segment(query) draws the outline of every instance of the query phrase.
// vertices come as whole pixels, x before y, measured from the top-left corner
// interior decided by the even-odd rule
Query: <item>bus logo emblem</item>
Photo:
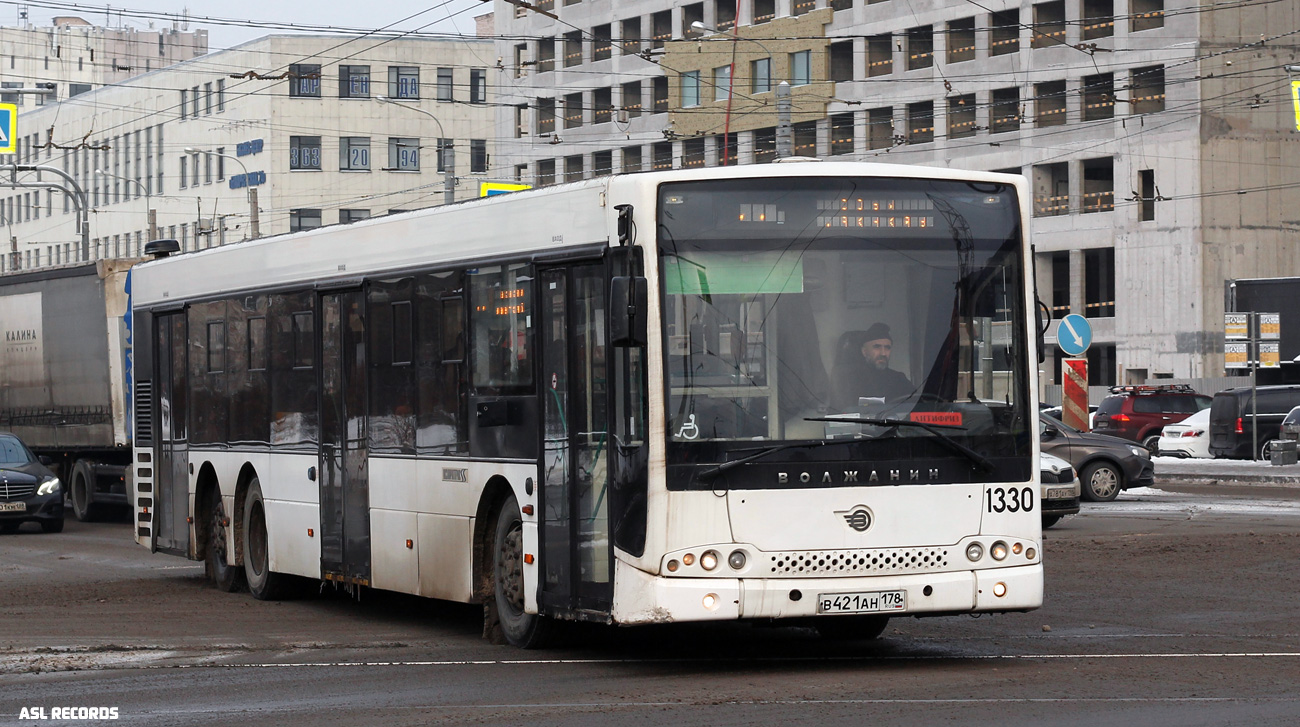
[[[852,529],[859,532],[863,532],[870,528],[872,521],[872,516],[870,510],[864,506],[860,505],[848,511],[836,511],[836,514],[841,515]]]

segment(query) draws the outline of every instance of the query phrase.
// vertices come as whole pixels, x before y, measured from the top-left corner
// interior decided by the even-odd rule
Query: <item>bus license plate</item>
[[[906,596],[903,590],[893,591],[818,594],[817,612],[823,614],[839,614],[866,613],[888,611],[903,611],[906,607]]]
[[[4,502],[0,504],[0,512],[26,512],[26,502]]]

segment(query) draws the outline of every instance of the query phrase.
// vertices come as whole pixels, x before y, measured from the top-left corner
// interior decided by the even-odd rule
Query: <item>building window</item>
[[[704,20],[704,3],[697,3],[689,4],[681,6],[681,32],[680,37],[687,39],[695,39],[701,37],[705,31],[695,29],[694,24],[697,22],[703,24]]]
[[[1089,121],[1113,118],[1114,112],[1114,91],[1113,74],[1108,73],[1083,77],[1083,121]]]
[[[609,59],[612,55],[612,27],[609,23],[595,27],[592,31],[593,41],[593,53],[592,60],[595,62]]]
[[[179,174],[179,187],[183,189],[187,187],[188,183],[187,167],[188,157],[183,155],[180,159]]]
[[[683,155],[682,164],[683,168],[692,168],[703,167],[706,161],[705,152],[705,140],[702,136],[684,140],[682,154]]]
[[[652,113],[658,114],[667,112],[668,108],[668,80],[666,76],[658,76],[652,79]]]
[[[340,80],[339,93],[339,98],[370,98],[370,67],[358,65],[339,65]]]
[[[846,82],[854,80],[854,42],[850,40],[830,44],[830,80],[837,82]]]
[[[894,143],[893,120],[893,107],[887,107],[868,110],[867,140],[869,149],[883,149],[892,147]]]
[[[622,171],[626,173],[633,172],[640,172],[643,168],[643,160],[642,147],[638,146],[631,146],[622,148]]]
[[[290,168],[294,170],[321,170],[321,136],[290,136]]]
[[[769,22],[775,17],[776,11],[776,5],[775,0],[754,0],[753,5],[753,14],[752,23],[759,24]]]
[[[890,34],[882,34],[867,38],[867,73],[868,77],[892,74],[893,45]]]
[[[934,117],[933,102],[928,101],[907,104],[908,139],[906,143],[911,144],[927,143],[934,140]]]
[[[754,130],[753,137],[754,163],[772,163],[776,158],[776,127],[767,127]]]
[[[583,43],[581,31],[572,31],[563,35],[564,53],[563,66],[567,68],[581,65],[583,61]]]
[[[1085,276],[1085,318],[1114,317],[1115,313],[1115,248],[1094,248],[1084,250]]]
[[[1061,0],[1057,0],[1053,2],[1040,3],[1033,6],[1033,18],[1034,22],[1031,47],[1040,48],[1062,45],[1066,43],[1066,32],[1065,3]]]
[[[656,12],[651,15],[651,22],[652,26],[651,35],[651,48],[656,49],[663,48],[666,41],[672,38],[671,10],[664,11]]]
[[[851,154],[854,150],[854,113],[847,112],[832,115],[830,119],[830,153],[834,155]]]
[[[974,136],[976,132],[977,120],[976,100],[974,93],[962,96],[950,97],[948,101],[948,139],[956,139]]]
[[[622,84],[621,89],[621,107],[624,121],[628,119],[640,117],[642,108],[642,93],[640,81],[635,81]]]
[[[554,69],[555,42],[553,37],[545,37],[538,40],[536,63],[538,72],[548,72]]]
[[[1034,206],[1034,215],[1038,217],[1063,215],[1069,213],[1069,167],[1067,161],[1052,164],[1036,165],[1033,168]]]
[[[1099,38],[1114,36],[1114,0],[1083,0],[1082,29],[1081,37],[1084,41]]]
[[[1157,192],[1154,181],[1154,170],[1139,170],[1140,202],[1140,221],[1155,221],[1155,203],[1157,199]]]
[[[582,155],[574,155],[564,158],[564,181],[569,182],[580,181],[583,177],[584,161]]]
[[[948,22],[948,35],[947,62],[954,63],[968,61],[975,59],[975,19],[971,17]]]
[[[224,112],[225,108],[224,85],[225,87],[224,79],[219,79],[216,81],[217,103],[217,109],[219,113]]]
[[[1131,0],[1130,5],[1131,14],[1130,25],[1132,31],[1136,32],[1163,27],[1164,23],[1164,0]]]
[[[221,181],[226,178],[225,171],[225,147],[218,147],[214,155],[216,160],[216,177],[217,181]],[[137,175],[139,172],[139,168],[137,164]]]
[[[613,152],[608,150],[593,153],[592,157],[593,167],[593,176],[606,176],[612,174],[613,170]]]
[[[211,184],[212,180],[213,166],[213,155],[209,152],[204,152],[204,184]],[[128,200],[130,191],[128,188],[127,193]]]
[[[211,115],[212,112],[213,102],[212,83],[209,82],[204,84],[204,111],[205,115]]]
[[[536,186],[540,187],[554,184],[555,178],[555,159],[545,159],[537,161],[537,167]]]
[[[1055,252],[1048,255],[1051,278],[1051,310],[1053,318],[1058,319],[1063,317],[1071,312],[1070,297],[1070,252]]]
[[[817,121],[811,121],[794,124],[792,129],[793,143],[793,154],[797,156],[817,157]]]
[[[290,212],[290,232],[319,228],[322,224],[321,209],[292,209]]]
[[[525,67],[527,44],[518,44],[514,46],[514,78],[523,78],[526,74],[526,65]]]
[[[526,135],[527,123],[527,104],[519,104],[514,107],[514,138],[521,138]]]
[[[731,89],[731,65],[724,65],[713,69],[714,101],[725,101],[730,97]]]
[[[806,50],[793,53],[789,56],[791,78],[790,83],[793,86],[809,85],[811,82],[811,51]]]
[[[750,62],[751,72],[752,93],[759,93],[769,92],[772,90],[771,75],[771,58],[762,58]]]
[[[1066,124],[1066,81],[1054,81],[1035,84],[1035,123],[1037,127],[1046,127]]]
[[[1108,345],[1098,345],[1094,344],[1087,350],[1089,384],[1099,386],[1113,386],[1117,384],[1117,369],[1116,346],[1112,344]]]
[[[486,69],[480,68],[474,68],[470,70],[470,103],[479,104],[485,103],[487,91],[486,78],[487,73]]]
[[[370,158],[370,137],[341,137],[340,142],[340,170],[352,170],[369,171],[371,167]]]
[[[730,133],[717,135],[713,137],[717,159],[717,163],[722,166],[734,165],[738,163],[738,135],[735,131]]]
[[[593,124],[605,123],[611,120],[613,113],[612,88],[608,87],[598,88],[593,91]]]
[[[1018,130],[1020,126],[1020,109],[1019,88],[995,89],[992,93],[992,101],[990,129],[992,133],[999,133]]]
[[[348,224],[362,220],[367,219],[371,216],[369,209],[339,209],[339,222],[342,224]]]
[[[470,139],[470,169],[471,173],[486,173],[488,170],[488,156],[486,143],[486,139]]]
[[[1083,184],[1081,213],[1092,213],[1110,211],[1114,210],[1114,166],[1113,159],[1109,157],[1085,160],[1082,162]]]
[[[1011,9],[1004,11],[992,13],[991,20],[990,47],[990,55],[995,56],[1016,53],[1020,50],[1020,30],[1019,9]]]
[[[1132,102],[1131,109],[1133,114],[1143,114],[1160,112],[1165,110],[1165,77],[1163,65],[1136,69],[1131,72],[1131,80],[1129,94]]]
[[[536,125],[538,136],[553,134],[555,126],[555,98],[538,98],[536,103],[537,113]]]
[[[669,141],[663,142],[658,142],[652,145],[652,170],[656,171],[673,169],[673,142]]]
[[[419,171],[419,138],[390,137],[388,141],[389,157],[389,170],[402,171]]]
[[[568,94],[564,98],[564,128],[568,129],[581,127],[583,122],[583,93]]]
[[[641,32],[641,24],[639,16],[632,18],[626,19],[621,22],[620,46],[624,55],[636,55],[642,51]]]
[[[185,89],[180,89],[180,95],[179,116],[180,120],[186,120],[188,113],[188,91]],[[0,102],[9,103],[17,103],[18,94],[0,94]],[[21,87],[21,85],[10,82],[5,82],[1,84],[5,87]]]
[[[419,68],[414,66],[390,66],[388,70],[389,76],[389,91],[388,95],[392,98],[403,99],[420,99],[419,76]]]
[[[92,88],[91,84],[70,83],[68,92],[70,97],[74,97],[83,93],[89,92]]]
[[[907,46],[908,58],[907,69],[912,70],[933,67],[933,33],[932,26],[927,25],[912,28],[907,31]]]
[[[448,149],[453,149],[452,140],[444,138],[438,138],[436,141],[435,167],[437,172],[443,172],[447,171],[446,166],[448,159]]]
[[[437,68],[436,96],[436,101],[453,101],[453,69],[449,68]]]
[[[689,71],[681,74],[680,78],[681,88],[681,104],[682,108],[696,107],[700,105],[700,71]]]
[[[321,64],[290,64],[288,79],[291,97],[312,97],[319,98],[321,94],[321,85],[320,81],[321,71]]]

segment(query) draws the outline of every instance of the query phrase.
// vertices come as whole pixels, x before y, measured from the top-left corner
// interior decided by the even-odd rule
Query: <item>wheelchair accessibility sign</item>
[[[14,154],[16,150],[16,143],[17,135],[16,130],[18,110],[16,104],[0,104],[0,154]]]

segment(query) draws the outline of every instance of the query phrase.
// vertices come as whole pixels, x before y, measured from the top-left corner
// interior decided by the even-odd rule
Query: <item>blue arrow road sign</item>
[[[1079,356],[1086,352],[1092,342],[1092,334],[1091,327],[1086,318],[1077,314],[1070,314],[1061,319],[1057,332],[1058,345],[1065,354],[1072,356]]]
[[[0,104],[0,154],[14,154],[16,150],[16,128],[18,111],[16,104]]]

